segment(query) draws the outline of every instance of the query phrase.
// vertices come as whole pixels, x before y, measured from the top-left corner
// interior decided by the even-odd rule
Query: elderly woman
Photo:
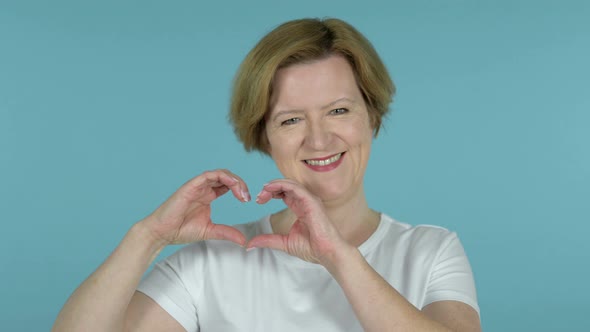
[[[134,225],[113,253],[72,295],[57,318],[53,331],[362,331],[431,331],[435,330],[480,331],[479,314],[471,268],[456,234],[434,226],[411,227],[371,209],[366,199],[363,181],[373,138],[378,132],[395,89],[384,66],[370,43],[350,25],[338,19],[303,19],[285,23],[266,35],[246,57],[236,76],[231,109],[231,119],[237,134],[247,150],[258,150],[270,156],[284,177],[265,184],[254,200],[261,205],[274,198],[283,200],[287,208],[254,222],[235,226],[213,224],[210,218],[211,202],[229,191],[241,202],[251,201],[249,188],[239,176],[227,170],[208,171],[190,180],[148,217]],[[192,243],[157,265],[144,280],[140,280],[152,261],[165,245]]]

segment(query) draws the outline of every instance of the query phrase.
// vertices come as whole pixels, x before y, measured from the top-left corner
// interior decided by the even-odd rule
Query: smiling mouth
[[[344,153],[345,152],[342,152],[325,159],[314,159],[304,160],[305,163],[312,166],[326,166],[336,162],[341,158]]]

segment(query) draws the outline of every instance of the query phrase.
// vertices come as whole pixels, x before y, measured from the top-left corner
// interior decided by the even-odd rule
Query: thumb
[[[208,230],[206,235],[206,239],[227,240],[235,243],[243,247],[246,243],[246,239],[244,235],[237,229],[231,226],[226,225],[214,224]]]
[[[246,246],[246,249],[263,248],[267,248],[285,251],[287,249],[285,237],[283,235],[273,234],[263,234],[254,237],[250,240]]]

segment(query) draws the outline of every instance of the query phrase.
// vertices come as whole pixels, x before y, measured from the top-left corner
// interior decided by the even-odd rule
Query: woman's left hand
[[[246,248],[265,247],[282,250],[289,254],[310,262],[324,265],[332,263],[337,253],[348,245],[325,213],[323,204],[320,199],[312,194],[300,184],[291,180],[282,179],[272,181],[265,185],[255,201],[260,204],[266,203],[273,198],[283,200],[297,218],[291,227],[288,235],[272,234],[259,235],[251,239]]]

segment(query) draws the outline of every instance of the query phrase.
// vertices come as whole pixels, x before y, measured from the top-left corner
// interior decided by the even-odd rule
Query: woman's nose
[[[329,146],[332,135],[330,130],[322,120],[311,121],[311,120],[307,122],[308,126],[307,127],[306,144],[311,148],[315,150],[325,150]]]

